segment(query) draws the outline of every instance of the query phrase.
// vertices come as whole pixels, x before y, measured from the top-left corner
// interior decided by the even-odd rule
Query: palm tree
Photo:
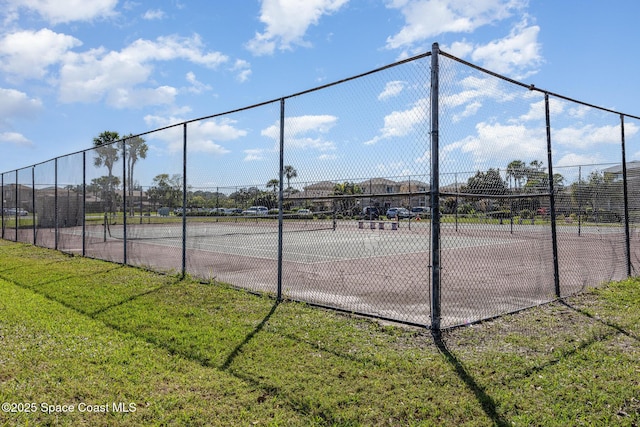
[[[285,176],[287,180],[287,190],[289,194],[291,190],[290,182],[291,178],[297,177],[297,172],[296,170],[293,166],[289,165],[285,165],[283,171]]]
[[[138,159],[146,159],[148,148],[143,138],[130,134],[124,139],[127,165],[127,180],[126,184],[128,188],[129,193],[131,210],[133,210],[133,186],[134,180],[133,178],[135,165]],[[132,211],[130,215],[134,215]]]
[[[513,178],[516,188],[521,188],[522,180],[527,174],[527,170],[526,165],[523,161],[519,160],[514,160],[508,164],[506,173],[510,180]]]
[[[104,131],[97,137],[93,139],[96,155],[94,159],[94,165],[97,167],[105,166],[108,170],[108,181],[109,185],[108,192],[111,203],[108,204],[109,208],[113,213],[113,192],[114,188],[112,187],[113,181],[113,169],[114,165],[119,159],[119,151],[115,142],[120,139],[118,132]]]
[[[276,193],[278,186],[279,188],[279,182],[281,182],[277,179],[272,179],[268,181],[266,185],[267,188],[271,188],[274,194]]]

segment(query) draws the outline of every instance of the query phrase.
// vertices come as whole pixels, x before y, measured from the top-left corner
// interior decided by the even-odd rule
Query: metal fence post
[[[182,215],[182,257],[181,274],[183,278],[186,276],[186,247],[187,231],[186,216],[187,194],[187,123],[183,123],[183,180]]]
[[[282,301],[282,276],[283,254],[283,196],[284,190],[283,186],[284,174],[284,132],[285,128],[284,124],[285,116],[285,100],[283,97],[280,101],[280,130],[279,153],[279,178],[278,215],[278,246],[277,267],[278,271],[277,284],[277,301]]]
[[[1,208],[1,213],[2,217],[1,238],[4,239],[5,237],[5,208],[4,204],[5,200],[4,198],[5,196],[4,191],[5,193],[4,182],[4,173],[3,173],[1,174],[0,175],[0,187],[2,190],[2,197],[0,198]]]
[[[83,151],[82,153],[83,169],[82,167],[83,173],[83,177],[82,186],[83,190],[82,201],[82,257],[86,256],[86,151]]]
[[[625,140],[624,119],[624,115],[620,113],[621,131],[622,166],[623,182],[624,217],[625,219],[625,249],[627,273],[627,277],[631,277],[631,258],[630,235],[629,210],[627,173],[626,160],[626,147]]]
[[[550,113],[549,106],[549,96],[547,92],[545,92],[545,112],[546,126],[547,148],[548,173],[550,205],[550,214],[552,238],[553,266],[554,270],[554,282],[555,294],[558,298],[561,296],[560,287],[559,268],[556,221],[555,198],[554,189],[553,162],[551,139]]]
[[[58,251],[58,158],[56,157],[54,161],[54,249]]]
[[[122,184],[123,192],[122,202],[123,220],[123,264],[127,266],[127,200],[126,194],[127,190],[127,181],[126,158],[126,138],[122,140],[122,149],[123,171],[123,186]]]
[[[439,334],[441,327],[441,316],[440,249],[440,220],[439,197],[439,109],[439,46],[437,42],[432,45],[431,66],[431,178],[430,191],[432,218],[431,225],[431,299],[431,330]]]
[[[36,241],[36,220],[35,199],[35,166],[33,166],[32,169],[32,219],[33,223],[32,227],[33,231],[33,245],[35,246],[37,242]]]
[[[14,241],[18,242],[18,229],[19,229],[18,225],[19,221],[18,216],[19,194],[19,190],[18,186],[19,180],[19,170],[16,170],[15,173],[15,207],[14,205],[15,211],[15,216],[14,225],[15,233],[15,237]]]

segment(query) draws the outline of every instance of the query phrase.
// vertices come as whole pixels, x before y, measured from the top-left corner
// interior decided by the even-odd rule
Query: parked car
[[[411,212],[415,218],[416,217],[419,216],[423,218],[425,217],[429,217],[430,215],[430,208],[425,206],[416,206],[418,207],[413,207],[411,208]]]
[[[214,215],[222,215],[226,214],[226,209],[222,208],[208,208],[207,211],[209,214]]]
[[[175,208],[173,212],[174,212],[174,215],[178,216],[182,216],[183,214],[183,208],[179,207],[180,208]],[[186,216],[187,215],[189,214],[191,210],[188,208],[184,210]]]
[[[308,209],[300,209],[297,211],[297,215],[300,217],[310,217],[314,214]]]
[[[263,216],[268,214],[268,208],[264,206],[252,206],[242,212],[242,214],[246,215],[250,215]]]
[[[27,216],[29,212],[21,208],[15,209],[17,208],[4,208],[4,213],[11,216]]]
[[[400,207],[392,207],[387,210],[386,215],[388,219],[402,219],[411,218],[412,214],[408,209]]]
[[[227,215],[241,215],[243,212],[243,210],[239,208],[228,208],[224,209],[224,214]]]
[[[368,206],[363,208],[363,210],[362,214],[364,219],[375,220],[373,219],[378,219],[380,215],[377,207],[372,206]]]

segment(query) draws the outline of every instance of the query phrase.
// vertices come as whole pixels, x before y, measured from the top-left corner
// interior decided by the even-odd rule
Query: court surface
[[[380,222],[337,221],[335,231],[332,221],[285,222],[282,243],[282,293],[288,298],[411,323],[429,325],[431,309],[431,226],[429,222],[402,222],[396,231],[387,220],[380,230]],[[442,223],[441,228],[441,277],[442,326],[451,326],[471,322],[543,303],[555,297],[553,258],[550,226],[525,224],[464,224]],[[188,274],[207,280],[223,282],[254,291],[276,293],[278,280],[278,242],[277,223],[262,221],[242,223],[194,222],[187,223],[186,266]],[[558,227],[558,260],[562,295],[568,295],[609,280],[625,278],[623,230],[619,227],[580,227]],[[164,271],[181,271],[182,224],[127,224],[127,263]],[[103,226],[85,227],[86,247],[89,256],[121,262],[123,256],[124,226],[110,225],[106,240]],[[61,241],[75,249],[81,247],[82,228],[60,229]],[[639,258],[634,251],[634,262]]]

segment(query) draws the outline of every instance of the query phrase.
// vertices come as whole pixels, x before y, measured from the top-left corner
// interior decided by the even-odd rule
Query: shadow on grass
[[[106,306],[97,310],[93,312],[89,312],[85,313],[92,318],[97,319],[99,315],[114,308],[118,307],[146,296],[152,294],[179,283],[183,279],[179,279],[175,280],[176,281],[166,283],[162,285],[145,291],[137,294],[132,295],[117,302]]]
[[[628,337],[636,341],[640,342],[640,338],[632,333],[624,329],[620,326],[612,322],[606,320],[599,317],[594,316],[580,308],[574,306],[570,304],[564,300],[560,300],[560,304],[592,320],[615,330],[619,333]]]
[[[137,294],[131,295],[117,302],[91,312],[78,307],[56,294],[41,288],[42,287],[64,282],[69,279],[75,277],[75,275],[67,275],[51,280],[30,284],[24,283],[17,281],[13,278],[3,276],[3,273],[23,268],[17,267],[12,269],[0,270],[0,278],[8,281],[22,288],[30,290],[52,301],[54,301],[69,309],[85,315],[91,318],[96,319],[98,315],[112,308],[120,306],[173,285],[183,280],[179,278],[173,281]],[[108,268],[82,276],[86,278],[110,273],[124,267],[122,266],[109,266]],[[44,264],[45,265],[57,264],[59,261],[54,263]],[[24,268],[30,268],[27,263]]]
[[[264,327],[276,310],[279,305],[279,301],[275,300],[273,305],[270,310],[260,323],[247,335],[243,341],[234,348],[228,356],[225,361],[220,367],[221,370],[227,370],[241,351],[243,347],[247,345]]]
[[[455,371],[458,376],[464,383],[470,391],[472,391],[487,416],[493,421],[494,425],[502,427],[511,426],[511,424],[496,411],[496,403],[483,387],[478,384],[470,373],[465,368],[461,361],[449,350],[440,333],[434,331],[433,334],[434,343],[438,349]]]

